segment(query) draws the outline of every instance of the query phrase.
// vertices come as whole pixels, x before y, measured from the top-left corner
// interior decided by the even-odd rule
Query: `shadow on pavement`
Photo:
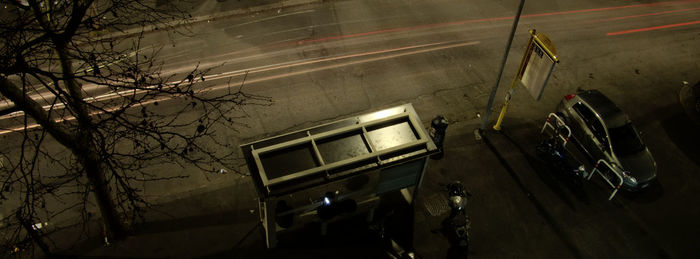
[[[328,223],[326,235],[321,235],[321,222],[308,223],[293,230],[278,232],[278,245],[270,250],[265,247],[265,237],[264,230],[261,224],[256,224],[241,240],[231,240],[236,243],[231,249],[204,256],[204,258],[386,258],[386,241],[380,238],[367,220],[366,214],[361,213],[352,217]],[[374,222],[385,220],[386,224],[386,232],[396,240],[403,247],[412,247],[413,235],[414,207],[406,203],[398,192],[383,197],[375,213]]]
[[[660,199],[664,194],[664,190],[663,186],[658,179],[653,182],[646,188],[635,192],[621,191],[617,194],[630,201],[638,203],[649,204],[654,202]]]
[[[121,258],[176,257],[179,253],[183,257],[234,258],[385,258],[386,240],[380,238],[367,220],[367,213],[358,213],[347,218],[341,218],[328,224],[326,235],[321,235],[321,226],[319,222],[305,224],[294,230],[278,233],[279,246],[269,250],[265,246],[265,236],[257,215],[247,209],[255,203],[233,206],[215,198],[229,194],[229,187],[188,197],[161,205],[152,209],[150,220],[136,225],[132,236],[123,241],[116,242],[110,247],[105,247],[98,233],[93,233],[93,237],[80,240],[69,249],[58,251],[58,257],[67,258],[120,258],[119,256],[127,255]],[[383,195],[375,212],[374,223],[385,215],[390,215],[385,225],[386,230],[403,248],[412,247],[413,239],[415,207],[407,203],[399,192]],[[156,215],[167,212],[166,217]],[[423,258],[434,258],[432,255]]]
[[[544,161],[538,157],[530,154],[504,130],[501,135],[505,137],[511,144],[515,146],[520,153],[534,170],[543,183],[547,185],[556,195],[560,199],[573,210],[576,210],[575,204],[569,197],[569,193],[574,195],[580,202],[584,202],[586,204],[590,204],[590,200],[582,186],[576,183],[573,178],[569,177]],[[534,150],[536,146],[532,145],[531,149]],[[537,137],[532,139],[538,139]]]
[[[175,218],[167,220],[149,221],[150,222],[139,223],[134,226],[134,235],[140,235],[176,231],[180,231],[190,229],[207,227],[221,225],[228,225],[233,224],[238,220],[231,215],[243,214],[241,212],[235,211],[222,211],[214,213],[180,218]]]
[[[496,157],[499,161],[503,168],[507,171],[514,181],[531,202],[536,209],[553,231],[560,239],[572,254],[574,258],[583,258],[581,252],[571,239],[562,229],[562,228],[539,200],[522,181],[508,161],[504,157],[501,153],[493,144],[490,139],[494,136],[484,136],[484,142]],[[522,152],[521,148],[520,152]]]
[[[107,259],[118,259],[135,258],[135,257],[129,256],[102,256],[104,255],[96,256],[75,256],[72,255],[68,256],[53,256],[48,258],[62,258],[81,259],[90,259],[94,258]],[[137,257],[138,258],[156,258],[154,257]]]
[[[361,227],[364,222],[364,217],[360,217],[328,225],[328,234],[324,236],[320,235],[320,224],[308,224],[299,229],[289,232],[280,233],[278,246],[271,249],[266,249],[262,225],[258,224],[252,229],[245,238],[238,240],[236,246],[231,249],[207,255],[203,258],[377,258],[383,256],[383,251],[376,237],[365,227]]]
[[[697,165],[700,166],[700,128],[688,116],[680,107],[667,107],[662,109],[657,113],[668,116],[667,118],[661,121],[661,125],[666,132],[672,142],[692,161]]]

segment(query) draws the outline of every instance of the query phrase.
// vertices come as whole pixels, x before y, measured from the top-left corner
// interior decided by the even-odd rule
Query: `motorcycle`
[[[563,176],[567,178],[575,187],[582,187],[583,180],[587,173],[584,166],[573,158],[558,141],[556,137],[546,139],[536,146],[536,154],[551,166],[555,171],[563,173]]]
[[[446,185],[446,190],[448,193],[448,202],[450,209],[450,215],[442,223],[443,230],[451,244],[450,249],[448,252],[448,258],[465,258],[468,253],[470,236],[469,235],[471,223],[466,211],[466,207],[468,199],[471,194],[466,191],[462,183],[458,181]]]

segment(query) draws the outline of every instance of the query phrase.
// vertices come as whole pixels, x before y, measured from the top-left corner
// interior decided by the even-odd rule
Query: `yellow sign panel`
[[[554,47],[550,40],[544,35],[538,35],[533,31],[531,31],[531,38],[520,69],[518,77],[520,82],[536,100],[540,99],[549,78],[558,60],[556,56]]]

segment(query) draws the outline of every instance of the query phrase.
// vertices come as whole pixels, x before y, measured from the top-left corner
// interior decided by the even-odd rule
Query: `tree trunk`
[[[120,239],[125,237],[127,233],[125,225],[117,212],[111,191],[105,178],[105,174],[99,154],[99,150],[92,146],[92,139],[94,135],[90,126],[80,128],[78,134],[71,133],[68,129],[57,123],[43,110],[42,106],[33,100],[23,92],[21,88],[5,78],[0,77],[0,93],[12,101],[15,105],[37,121],[55,139],[64,146],[68,148],[77,157],[84,169],[89,180],[104,222],[104,225],[108,238],[115,239]]]
[[[105,231],[107,238],[116,240],[124,238],[127,233],[125,225],[118,213],[112,196],[112,192],[108,182],[105,176],[105,172],[100,155],[100,149],[96,145],[94,140],[95,132],[95,126],[89,112],[89,107],[84,103],[81,85],[75,79],[71,60],[64,45],[57,43],[56,48],[60,63],[65,85],[69,93],[69,103],[71,107],[75,112],[75,116],[78,122],[77,132],[78,139],[72,151],[78,158],[84,169],[91,185],[102,217],[104,222]]]
[[[90,183],[102,217],[106,234],[108,239],[117,240],[125,238],[128,233],[127,228],[117,210],[112,196],[112,192],[106,179],[104,169],[96,150],[91,150],[88,147],[88,153],[79,155],[81,164],[82,164]]]

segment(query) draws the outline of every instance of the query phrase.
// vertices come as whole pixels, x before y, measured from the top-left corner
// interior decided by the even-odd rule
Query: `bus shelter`
[[[429,156],[439,151],[421,124],[421,120],[411,104],[405,104],[399,106],[344,119],[298,131],[240,145],[259,197],[259,215],[266,234],[266,244],[268,248],[276,246],[278,233],[310,221],[328,222],[359,213],[367,213],[370,220],[381,195],[399,190],[409,203],[416,194],[425,172]]]

